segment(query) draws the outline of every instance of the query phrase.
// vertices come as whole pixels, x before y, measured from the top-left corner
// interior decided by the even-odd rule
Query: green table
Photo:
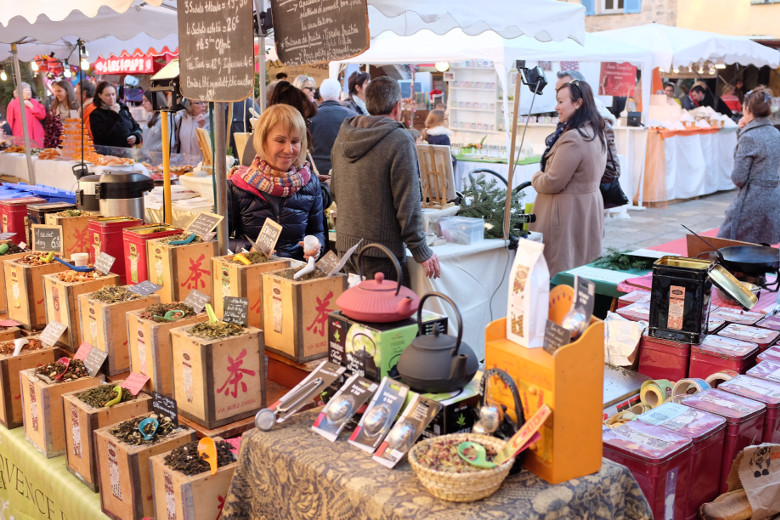
[[[617,285],[625,279],[642,276],[650,272],[650,270],[633,269],[625,270],[618,270],[599,268],[592,263],[558,273],[551,278],[551,286],[564,284],[574,286],[574,276],[578,275],[596,282],[596,301],[593,314],[602,319],[606,317],[606,312],[611,309],[612,300],[627,293],[618,290]]]
[[[458,161],[499,164],[507,164],[508,160],[502,157],[493,157],[481,156],[474,154],[469,154],[461,153],[455,156]],[[515,162],[518,165],[536,164],[541,162],[541,156],[533,156],[525,159],[519,159]]]

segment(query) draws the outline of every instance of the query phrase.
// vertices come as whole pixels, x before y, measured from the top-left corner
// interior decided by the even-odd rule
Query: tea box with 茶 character
[[[32,244],[32,225],[42,225],[46,224],[45,219],[47,214],[57,213],[76,209],[76,205],[71,203],[61,202],[48,202],[40,204],[32,204],[27,206],[27,229],[26,240],[27,244]]]
[[[82,362],[71,360],[69,366],[60,380],[56,380],[56,373],[52,367],[62,364],[57,362],[37,368],[28,369],[20,372],[20,380],[22,399],[24,432],[27,439],[40,453],[49,458],[63,454],[66,447],[62,395],[69,392],[86,389],[98,385],[103,382],[102,376],[90,377]]]
[[[155,391],[173,398],[174,394],[174,387],[172,367],[171,329],[191,325],[208,320],[207,316],[204,312],[197,314],[189,307],[180,303],[170,303],[168,304],[157,304],[142,310],[135,310],[127,313],[128,344],[130,348],[130,361],[131,371],[148,376],[149,380],[143,388],[149,392]],[[164,315],[171,310],[183,312],[184,316],[179,318],[177,314],[172,314],[167,320]]]
[[[217,255],[217,243],[213,241],[204,241],[196,235],[190,242],[183,244],[176,243],[190,240],[190,235],[180,234],[147,241],[147,263],[149,280],[163,288],[158,292],[163,303],[169,303],[177,301],[183,301],[192,290],[197,290],[211,296],[213,291],[212,280],[212,269],[211,260]]]
[[[108,354],[108,358],[104,369],[107,375],[113,376],[128,371],[130,367],[130,357],[128,343],[127,312],[140,309],[144,309],[155,303],[159,303],[160,299],[156,294],[141,296],[129,290],[124,286],[108,288],[92,293],[83,294],[79,296],[79,313],[82,325],[82,340]]]
[[[57,273],[44,275],[44,293],[46,301],[45,305],[47,322],[56,321],[68,326],[66,333],[61,336],[60,342],[71,352],[75,353],[81,341],[81,320],[78,307],[78,296],[85,293],[91,293],[105,286],[116,286],[119,282],[119,276],[113,273],[103,275],[96,271],[86,272],[80,272],[72,270],[67,270]]]
[[[155,414],[148,414],[96,430],[94,435],[101,493],[101,501],[102,511],[111,518],[117,520],[134,520],[145,517],[154,517],[153,491],[151,477],[150,457],[164,453],[197,439],[195,430],[184,426],[175,427],[168,417]],[[147,442],[138,429],[142,420],[152,417],[158,421],[158,427]],[[153,430],[146,426],[147,435]]]
[[[84,390],[70,392],[63,395],[63,405],[66,446],[67,469],[93,491],[98,491],[98,476],[97,459],[95,455],[93,432],[98,429],[148,413],[151,409],[151,398],[148,394],[140,393],[135,397],[128,389],[122,389],[122,400],[116,404],[106,405],[110,400],[116,397],[115,387],[124,381],[111,381],[113,382]]]
[[[286,269],[291,264],[289,259],[269,259],[261,252],[251,252],[237,255],[228,255],[213,258],[213,295],[214,309],[217,314],[222,316],[225,296],[243,297],[249,299],[249,325],[263,329],[262,296],[263,273]]]
[[[179,414],[199,425],[211,429],[252,416],[265,405],[265,385],[266,381],[263,330],[220,321],[212,323],[203,322],[188,326],[171,329],[172,358],[174,392]]]
[[[122,285],[126,284],[125,257],[123,248],[122,233],[125,228],[143,225],[143,220],[126,216],[119,217],[98,217],[90,219],[88,223],[89,249],[89,262],[94,263],[102,251],[116,259],[111,267],[111,272],[118,274]]]
[[[30,336],[26,338],[27,342],[22,348],[17,356],[13,355],[16,345],[13,340],[0,342],[0,421],[6,428],[11,429],[21,426],[23,413],[22,409],[20,380],[19,373],[24,370],[51,363],[59,356],[59,349],[55,347],[50,347],[42,343],[37,336]]]
[[[182,229],[165,224],[150,224],[141,226],[124,228],[123,233],[123,249],[126,260],[125,266],[126,274],[126,279],[128,284],[136,284],[148,279],[147,258],[147,242],[152,239],[161,238],[182,233]]]
[[[68,270],[67,266],[55,261],[48,261],[48,252],[30,252],[18,258],[4,262],[3,266],[6,288],[7,314],[9,318],[21,323],[24,328],[30,330],[41,330],[47,323],[45,314],[44,275],[51,274]]]
[[[89,252],[90,246],[88,224],[90,218],[96,218],[100,217],[99,213],[82,210],[66,210],[55,213],[49,213],[45,215],[45,221],[46,225],[57,225],[62,226],[62,244],[64,256],[69,258],[74,253]]]
[[[198,442],[194,441],[179,447],[166,454],[155,455],[151,460],[156,518],[203,520],[210,520],[219,516],[234,473],[237,467],[237,463],[230,449],[232,445],[215,437],[214,442],[217,452],[217,469],[215,474],[212,473],[208,463],[198,456]]]
[[[10,243],[5,254],[0,253],[0,270],[2,270],[2,263],[9,260],[13,260],[25,256],[28,252],[21,249],[16,244]],[[8,307],[6,292],[6,286],[5,275],[0,276],[0,313],[7,313]]]

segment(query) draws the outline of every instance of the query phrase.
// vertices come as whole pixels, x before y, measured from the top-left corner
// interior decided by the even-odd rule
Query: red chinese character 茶
[[[311,331],[321,336],[324,336],[328,318],[328,314],[334,310],[329,307],[331,298],[333,297],[333,292],[330,290],[324,299],[316,298],[317,304],[315,310],[317,314],[311,324],[306,329],[307,331]]]
[[[251,376],[255,376],[256,372],[251,370],[240,368],[243,363],[243,359],[246,355],[246,349],[242,349],[241,353],[234,359],[230,356],[228,356],[228,361],[229,363],[227,369],[229,374],[225,382],[217,391],[218,394],[224,391],[224,395],[232,395],[233,398],[237,397],[239,383],[243,394],[247,391],[247,387],[246,383],[242,381],[244,375]],[[227,385],[232,385],[232,393],[230,387]]]
[[[205,280],[201,279],[203,275],[209,275],[210,271],[208,269],[200,268],[205,258],[205,254],[201,254],[196,260],[189,259],[190,264],[189,269],[190,274],[180,285],[189,289],[205,288]],[[200,282],[200,287],[197,286]]]
[[[87,235],[88,229],[85,225],[85,227],[79,230],[77,229],[74,234],[74,247],[70,248],[68,252],[75,252],[84,251],[87,247],[88,243],[88,239]]]

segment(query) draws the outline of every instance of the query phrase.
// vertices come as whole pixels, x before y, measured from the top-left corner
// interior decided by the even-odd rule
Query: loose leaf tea
[[[169,311],[174,310],[174,311],[179,310],[184,312],[184,316],[180,318],[175,318],[171,321],[193,316],[196,314],[192,308],[180,302],[173,302],[175,303],[157,304],[153,304],[142,312],[140,316],[143,319],[152,320],[158,323],[169,323],[171,320],[161,318]]]
[[[89,376],[88,371],[82,360],[72,359],[67,369],[65,365],[56,361],[52,363],[38,367],[36,370],[36,374],[52,380],[48,382],[54,382],[55,378],[61,374],[63,374],[59,381],[60,382],[72,381],[78,379]]]
[[[138,294],[129,290],[124,286],[105,286],[97,291],[93,292],[90,297],[92,299],[111,304],[121,302],[133,300],[140,298]]]
[[[106,278],[109,274],[102,274],[95,270],[88,272],[83,272],[69,270],[56,273],[56,277],[61,281],[68,283],[72,283],[88,281]]]
[[[189,331],[192,335],[203,338],[210,339],[216,339],[233,336],[241,334],[245,331],[246,327],[238,324],[221,321],[215,322],[203,322],[195,324]]]
[[[159,239],[161,243],[169,243],[173,241],[182,240],[189,238],[190,234],[188,233],[183,233],[179,234],[173,235]],[[198,243],[203,241],[200,236],[196,235],[194,239],[191,243]]]
[[[174,449],[164,457],[164,461],[167,466],[174,470],[179,471],[189,476],[201,473],[210,470],[210,464],[198,454],[198,447],[199,441],[197,440]],[[235,458],[232,452],[230,443],[223,441],[216,441],[215,444],[217,451],[217,463],[218,467],[225,466],[234,462]]]
[[[115,384],[104,384],[90,389],[77,395],[79,399],[94,408],[101,408],[105,406],[107,402],[115,398],[116,399]],[[130,401],[135,398],[129,390],[125,388],[122,388],[122,397],[119,403]]]
[[[93,216],[95,216],[98,214],[96,212],[80,210],[76,209],[70,209],[65,211],[57,212],[55,216],[68,217]]]
[[[29,352],[43,349],[47,347],[41,342],[39,338],[27,337],[28,343],[23,347],[22,352]],[[15,347],[15,342],[12,340],[0,343],[0,356],[13,354]]]
[[[437,438],[418,446],[416,452],[416,456],[419,463],[428,468],[439,471],[461,473],[479,471],[483,471],[483,469],[472,465],[462,460],[458,454],[458,445],[465,439],[446,439]],[[496,450],[489,446],[485,446],[487,458],[490,461],[496,454]],[[470,455],[467,451],[466,456]]]
[[[251,264],[255,264],[264,263],[271,261],[276,261],[266,257],[263,253],[256,251],[251,251],[247,253],[243,253],[244,257],[245,257],[249,260]],[[237,264],[244,265],[242,262],[233,259],[234,257],[229,258],[229,262]]]
[[[325,278],[327,274],[316,268],[315,270],[302,276],[295,281],[299,281],[297,282],[323,278]],[[279,271],[274,273],[275,275],[292,280],[294,280],[294,274],[298,272],[301,268],[292,268]]]
[[[47,252],[32,252],[24,256],[15,260],[16,263],[21,264],[35,266],[43,265],[48,263],[44,261],[48,254]]]
[[[128,444],[132,445],[153,444],[177,430],[169,417],[163,416],[156,414],[152,414],[148,416],[141,416],[118,424],[108,431],[118,439]],[[160,422],[157,430],[149,441],[146,441],[138,428],[141,421],[148,417],[156,419]],[[152,428],[148,426],[150,434]]]

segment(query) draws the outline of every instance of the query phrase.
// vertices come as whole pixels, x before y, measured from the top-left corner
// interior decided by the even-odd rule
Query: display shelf
[[[467,87],[460,87],[450,86],[449,89],[452,90],[467,90],[474,91],[491,92],[495,92],[495,88],[489,88]]]

